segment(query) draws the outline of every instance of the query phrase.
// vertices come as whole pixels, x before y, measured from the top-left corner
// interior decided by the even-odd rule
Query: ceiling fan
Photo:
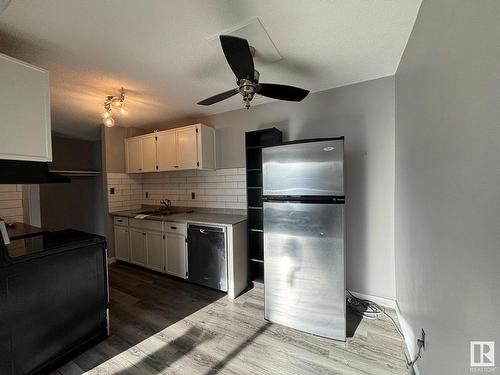
[[[256,50],[249,45],[247,40],[242,38],[226,35],[220,35],[220,41],[224,54],[229,65],[236,77],[237,88],[215,95],[199,102],[196,104],[203,105],[211,105],[231,97],[239,93],[243,96],[243,102],[247,110],[255,94],[277,99],[289,101],[301,101],[308,95],[309,91],[301,88],[281,84],[263,83],[259,83],[259,73],[254,67],[253,56]]]

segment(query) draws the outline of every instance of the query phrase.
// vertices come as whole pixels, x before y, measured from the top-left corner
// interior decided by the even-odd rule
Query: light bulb
[[[104,125],[107,127],[113,127],[114,125],[114,121],[112,117],[110,116],[104,120]]]
[[[112,101],[112,105],[113,107],[118,109],[122,107],[122,103],[120,99],[115,99]]]
[[[111,115],[109,111],[105,111],[102,115],[103,118],[106,119],[110,117]]]
[[[128,113],[128,111],[122,106],[120,109],[120,113],[123,115],[127,115]]]

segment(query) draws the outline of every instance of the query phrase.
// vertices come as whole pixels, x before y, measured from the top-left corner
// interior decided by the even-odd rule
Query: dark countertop
[[[19,239],[20,238],[30,236],[37,234],[41,234],[47,231],[43,230],[45,229],[18,222],[16,222],[11,225],[6,226],[7,232],[11,240]]]
[[[10,244],[4,245],[0,247],[1,253],[0,263],[8,264],[21,262],[65,251],[72,250],[76,248],[97,243],[105,243],[105,238],[101,236],[69,229],[59,231],[49,232],[11,240]]]
[[[230,226],[241,222],[247,220],[247,215],[234,213],[232,212],[244,212],[244,210],[234,210],[225,212],[221,210],[202,209],[192,208],[193,212],[185,213],[177,213],[166,215],[149,215],[143,218],[145,220],[150,220],[187,223],[206,224],[216,224]],[[109,212],[113,216],[118,216],[134,218],[141,209],[136,209],[134,210],[129,210]]]

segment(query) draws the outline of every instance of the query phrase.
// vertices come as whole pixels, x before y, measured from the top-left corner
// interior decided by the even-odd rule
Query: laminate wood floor
[[[407,374],[401,348],[401,340],[391,323],[386,320],[367,320],[348,313],[348,339],[345,343],[306,334],[279,325],[266,322],[263,317],[263,287],[258,286],[248,291],[234,301],[230,301],[225,294],[121,263],[110,265],[111,327],[111,336],[105,340],[57,370],[54,374],[64,375],[83,374],[184,374],[188,375],[233,374],[347,374]]]

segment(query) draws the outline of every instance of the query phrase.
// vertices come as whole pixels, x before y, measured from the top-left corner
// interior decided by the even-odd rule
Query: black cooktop
[[[66,230],[44,233],[13,240],[7,245],[2,245],[2,257],[5,262],[9,263],[16,260],[27,259],[55,252],[73,249],[76,245],[81,246],[84,242],[92,243],[104,241],[104,237],[75,230],[69,229]]]

